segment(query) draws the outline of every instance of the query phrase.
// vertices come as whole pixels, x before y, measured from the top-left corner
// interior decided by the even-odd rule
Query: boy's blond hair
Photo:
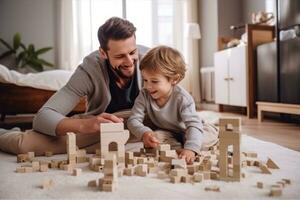
[[[179,51],[173,48],[166,46],[157,46],[157,47],[150,49],[142,59],[140,62],[140,70],[147,70],[155,72],[160,72],[169,79],[176,80],[177,83],[181,81],[184,78],[186,69],[186,65],[182,56]]]

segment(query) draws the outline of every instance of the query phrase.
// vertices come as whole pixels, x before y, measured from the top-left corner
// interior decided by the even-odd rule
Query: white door
[[[231,53],[229,59],[229,103],[230,105],[239,106],[246,106],[246,46],[242,46],[240,47],[236,47],[231,49]]]
[[[222,50],[224,51],[221,51],[214,53],[214,57],[215,75],[215,102],[218,104],[229,104],[228,91],[229,86],[228,83],[227,79],[228,77],[228,54],[227,50]]]

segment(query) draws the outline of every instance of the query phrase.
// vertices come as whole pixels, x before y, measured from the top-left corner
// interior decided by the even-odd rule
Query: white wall
[[[232,25],[236,25],[248,23],[251,23],[251,13],[266,9],[265,3],[266,4],[265,0],[199,0],[199,19],[201,30],[202,37],[200,41],[200,66],[213,66],[213,55],[218,49],[217,43],[218,37],[223,36],[239,37],[243,32],[243,30],[236,32],[231,31],[229,28]]]
[[[264,0],[243,0],[243,21],[246,23],[251,23],[251,13],[261,11],[265,11],[266,9],[266,5],[265,7],[266,1]]]
[[[205,66],[209,66],[213,65],[213,53],[218,50],[217,49],[218,26],[218,5],[217,7],[218,0],[200,0],[199,3],[199,20],[201,29],[200,50],[200,67]]]
[[[41,56],[43,58],[53,63],[56,63],[55,57],[56,47],[56,28],[55,30],[56,17],[55,0],[0,0],[0,37],[7,41],[11,41],[13,36],[16,32],[20,32],[22,38],[22,42],[27,45],[33,43],[36,48],[42,48],[48,46],[54,47],[54,49],[48,52]],[[6,50],[1,44],[0,46],[0,53]]]

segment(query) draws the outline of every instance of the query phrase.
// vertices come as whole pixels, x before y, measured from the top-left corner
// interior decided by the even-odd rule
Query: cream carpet
[[[281,168],[272,170],[272,174],[262,174],[258,168],[252,167],[243,168],[246,173],[247,177],[240,182],[228,182],[210,180],[199,183],[192,184],[188,183],[174,184],[170,183],[167,179],[163,180],[157,179],[155,174],[151,174],[146,177],[140,177],[134,176],[130,177],[124,176],[119,178],[119,184],[117,189],[114,193],[101,192],[95,189],[87,187],[88,181],[102,177],[102,173],[93,172],[88,169],[87,164],[80,164],[79,167],[83,168],[83,172],[79,177],[71,176],[67,171],[57,170],[49,170],[48,172],[20,173],[13,172],[20,164],[16,163],[16,156],[14,156],[0,152],[0,199],[103,199],[271,199],[268,195],[271,185],[284,178],[291,178],[292,184],[283,188],[283,194],[279,199],[300,199],[300,153],[268,142],[264,142],[248,136],[243,135],[242,140],[242,149],[245,151],[254,151],[258,153],[260,159],[265,161],[270,156]],[[45,178],[51,178],[54,182],[54,186],[47,190],[39,188]],[[212,185],[212,184],[220,186],[221,192],[208,192],[204,190],[205,186]],[[263,189],[258,189],[256,186],[257,181],[261,181],[267,186]],[[57,155],[49,158],[39,158],[42,159],[66,158],[66,155]],[[126,147],[132,149],[132,144]]]

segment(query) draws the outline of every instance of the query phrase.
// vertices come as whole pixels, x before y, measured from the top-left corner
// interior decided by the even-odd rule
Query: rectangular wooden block
[[[122,123],[101,123],[100,126],[100,133],[107,132],[120,132],[124,131],[124,124]]]

